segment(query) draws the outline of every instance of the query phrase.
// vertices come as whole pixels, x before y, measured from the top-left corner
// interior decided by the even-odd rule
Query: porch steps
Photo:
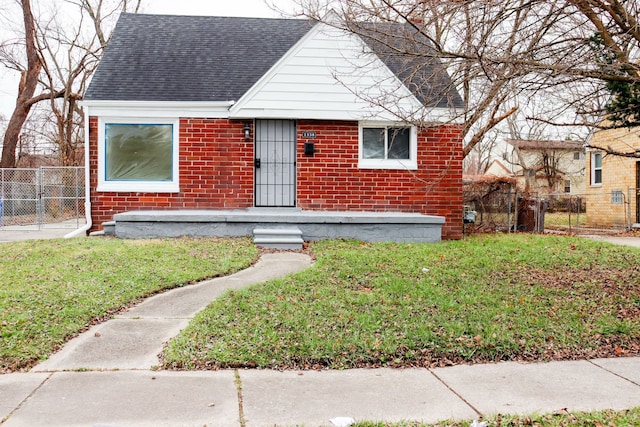
[[[115,236],[116,234],[115,228],[116,226],[116,222],[114,221],[108,221],[110,222],[105,222],[102,224],[104,233],[104,235],[109,236]]]
[[[302,249],[304,241],[302,238],[302,231],[297,227],[289,227],[287,228],[257,228],[253,230],[254,239],[254,243],[258,246],[266,248],[287,249]]]

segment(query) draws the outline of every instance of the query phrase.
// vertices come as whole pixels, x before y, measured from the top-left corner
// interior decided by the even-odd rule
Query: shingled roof
[[[513,139],[507,139],[507,143],[522,150],[555,150],[580,151],[584,150],[584,143],[579,141],[563,140],[535,140]]]
[[[237,101],[316,24],[310,20],[130,14],[121,15],[112,37],[99,66],[85,95],[85,100],[148,101]],[[407,31],[406,27],[392,23],[392,27],[384,28],[391,39],[389,46],[372,38],[362,37],[369,46],[418,98],[425,105],[431,107],[462,107],[462,101],[439,61],[428,55],[421,57],[405,57],[389,47],[396,43],[390,34],[397,30]],[[396,37],[401,41],[406,33]]]
[[[303,36],[311,29],[312,23],[306,20],[192,16],[125,14],[121,15],[101,62],[85,95],[86,100],[159,101],[222,101],[237,100],[255,83]]]
[[[432,43],[425,35],[407,23],[392,23],[388,22],[368,23],[355,22],[348,25],[351,31],[359,35],[365,42],[382,60],[417,98],[425,106],[442,108],[463,107],[464,103],[442,64]]]

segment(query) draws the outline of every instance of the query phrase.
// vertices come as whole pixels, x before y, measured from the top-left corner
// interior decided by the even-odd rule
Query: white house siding
[[[235,104],[231,111],[232,118],[288,118],[346,120],[373,119],[396,120],[400,117],[406,117],[407,112],[420,111],[421,104],[387,67],[381,60],[371,54],[365,53],[368,49],[359,37],[319,23]],[[395,105],[399,115],[389,113],[367,101],[384,99],[386,105]]]

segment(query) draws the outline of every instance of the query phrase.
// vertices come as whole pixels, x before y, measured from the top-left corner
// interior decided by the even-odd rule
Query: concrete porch
[[[300,229],[299,237],[306,241],[334,238],[351,238],[366,241],[427,242],[437,242],[441,240],[442,226],[445,221],[444,217],[424,215],[415,213],[383,212],[353,212],[305,211],[295,208],[251,208],[242,210],[178,210],[156,211],[133,211],[116,214],[113,222],[104,224],[105,234],[125,238],[152,238],[189,236],[194,237],[230,237],[255,236],[254,230]]]

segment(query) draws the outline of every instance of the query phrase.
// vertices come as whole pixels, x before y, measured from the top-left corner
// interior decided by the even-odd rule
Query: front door
[[[257,207],[294,207],[296,203],[296,121],[284,120],[257,120],[255,124],[255,203]]]

